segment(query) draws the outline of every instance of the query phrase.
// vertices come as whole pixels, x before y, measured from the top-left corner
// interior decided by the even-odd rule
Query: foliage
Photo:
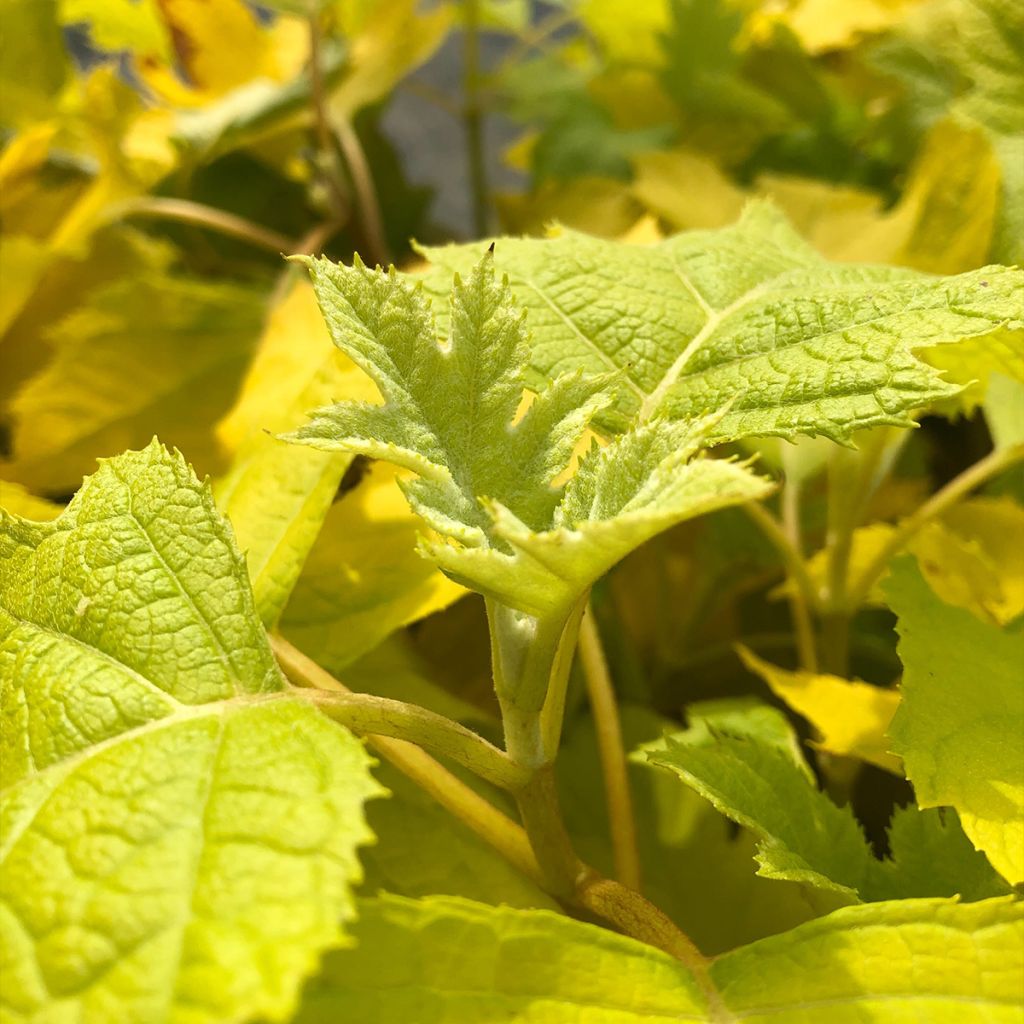
[[[638,0],[634,3],[374,0],[4,0],[0,74],[0,806],[0,1020],[15,1022],[494,1021],[1017,1021],[1024,978],[1024,630],[1024,226],[1024,8],[1010,0]]]

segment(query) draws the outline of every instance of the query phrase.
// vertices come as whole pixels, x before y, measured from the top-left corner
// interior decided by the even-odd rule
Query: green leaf
[[[821,901],[796,883],[774,881],[756,874],[755,838],[749,830],[735,827],[694,791],[678,784],[678,778],[634,760],[628,766],[644,894],[673,920],[706,954],[716,955],[799,924],[816,915],[814,904]],[[580,857],[608,877],[613,877],[614,862],[604,780],[594,766],[600,764],[596,733],[590,715],[569,724],[557,757],[559,792],[566,823]],[[631,749],[679,726],[640,705],[625,703],[619,706],[624,748]]]
[[[946,604],[930,589],[912,559],[896,561],[884,591],[898,617],[899,655],[904,667],[901,703],[891,729],[894,751],[901,755],[920,807],[951,805],[957,809],[966,834],[1010,883],[1024,882],[1024,759],[1021,755],[1021,737],[1024,733],[1024,689],[1021,685],[1021,667],[1024,663],[1024,630],[1019,622],[1004,629],[980,620],[966,610]]]
[[[323,950],[346,942],[343,926],[355,913],[349,888],[361,878],[355,848],[370,838],[361,805],[379,792],[360,742],[289,692],[270,652],[232,533],[189,467],[156,443],[104,462],[58,519],[38,524],[3,513],[0,537],[0,697],[2,732],[0,939],[5,967],[2,1006],[12,1017],[219,1023],[261,1017],[281,1021],[292,1011],[298,987]]]
[[[439,345],[425,295],[393,273],[371,272],[359,262],[352,268],[309,259],[315,289],[335,343],[371,376],[385,400],[383,405],[346,402],[322,409],[289,438],[326,450],[346,450],[385,460],[420,475],[401,484],[412,507],[446,541],[424,538],[420,547],[452,578],[533,615],[564,615],[595,580],[641,542],[685,518],[767,493],[768,484],[730,462],[693,459],[709,425],[653,421],[601,448],[595,445],[565,488],[553,486],[593,413],[608,401],[615,377],[565,373],[541,391],[519,417],[529,355],[523,313],[513,306],[507,283],[495,281],[491,256],[486,256],[464,284],[457,276],[451,300],[450,338]]]
[[[593,372],[622,371],[626,382],[616,405],[599,419],[606,426],[620,431],[638,414],[690,419],[717,411],[723,414],[707,436],[710,443],[757,435],[820,434],[844,442],[858,429],[880,424],[909,425],[911,411],[957,391],[913,354],[914,349],[984,335],[1005,325],[1024,325],[1024,273],[999,266],[943,279],[892,267],[832,264],[817,255],[770,205],[754,202],[735,226],[715,231],[688,231],[647,247],[610,242],[566,231],[551,240],[501,239],[496,242],[495,265],[509,275],[515,298],[527,308],[536,339],[532,349],[533,385],[571,367]],[[479,244],[423,249],[434,265],[426,284],[438,296],[454,271],[464,272],[476,261]]]
[[[752,830],[760,839],[757,858],[762,876],[797,881],[847,898],[867,901],[914,896],[960,896],[977,899],[1008,891],[990,865],[970,847],[950,810],[947,818],[905,809],[893,817],[892,860],[877,861],[849,807],[838,807],[818,788],[784,716],[770,707],[723,702],[690,708],[691,729],[641,748],[648,762],[672,771],[728,817]]]
[[[756,707],[746,715],[729,712],[722,714],[715,705],[706,715],[700,707],[688,709],[693,728],[667,737],[653,749],[644,749],[648,762],[674,772],[726,816],[753,830],[761,840],[758,851],[759,875],[802,882],[855,901],[864,884],[871,855],[865,839],[849,808],[839,808],[819,791],[781,713],[767,707]],[[780,742],[778,732],[789,733],[789,743]]]
[[[653,1024],[706,1019],[703,998],[682,964],[657,950],[592,925],[586,925],[547,911],[495,908],[455,898],[412,900],[389,897],[361,902],[357,949],[327,961],[324,973],[307,988],[296,1024],[323,1024],[346,1021],[370,1024],[428,1020],[472,1024],[503,1020],[536,1024],[564,1024],[568,1021],[623,1024]]]
[[[482,1024],[503,1020],[534,1024],[626,1024],[742,1020],[797,1024],[827,1020],[836,1024],[915,1024],[921,1020],[981,1024],[1010,1024],[1018,1019],[1024,928],[1020,904],[1004,899],[969,905],[937,900],[917,900],[847,908],[715,959],[709,972],[726,1009],[712,1014],[683,964],[660,951],[590,925],[546,912],[486,907],[459,899],[411,900],[384,898],[361,904],[358,947],[331,955],[323,975],[307,988],[298,1024],[384,1024],[407,1019]]]

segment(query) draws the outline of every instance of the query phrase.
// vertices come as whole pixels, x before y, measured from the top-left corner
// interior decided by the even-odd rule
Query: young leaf
[[[849,807],[838,808],[818,788],[783,715],[771,708],[707,704],[690,710],[691,729],[642,748],[648,762],[673,771],[729,818],[751,829],[761,840],[757,857],[760,875],[797,881],[855,900],[871,901],[908,896],[960,896],[977,899],[1004,893],[1007,889],[988,863],[971,848],[959,827],[947,826],[937,817],[908,826],[907,817],[920,814],[916,811],[905,811],[894,820],[893,860],[879,861],[874,857]]]
[[[726,410],[709,434],[709,441],[733,440],[752,435],[820,434],[844,442],[858,429],[881,424],[910,425],[910,411],[957,391],[913,354],[916,349],[983,335],[1004,326],[1024,327],[1024,272],[998,266],[942,279],[891,267],[831,264],[814,252],[771,205],[752,203],[735,226],[715,231],[690,231],[642,248],[566,232],[547,240],[498,240],[495,264],[509,275],[517,300],[528,309],[537,340],[532,349],[533,382],[550,378],[569,365],[597,373],[620,369],[627,381],[615,406],[600,418],[610,428],[623,429],[637,413],[686,419]],[[424,249],[435,268],[426,278],[433,293],[440,295],[453,271],[464,272],[475,262],[475,245]]]
[[[349,269],[323,260],[308,260],[317,294],[335,342],[373,378],[386,402],[382,405],[344,403],[320,410],[289,438],[327,450],[349,450],[389,461],[421,476],[402,485],[413,509],[448,542],[424,539],[421,547],[451,577],[532,615],[564,615],[596,579],[635,546],[674,523],[712,509],[765,494],[769,485],[731,462],[692,460],[709,425],[653,421],[601,448],[595,445],[565,489],[553,486],[593,413],[608,402],[616,377],[564,374],[539,393],[519,419],[528,351],[523,314],[513,306],[507,282],[496,282],[492,257],[486,256],[464,283],[457,277],[451,299],[450,338],[439,345],[424,293],[392,273],[371,272],[360,263]]]
[[[1024,946],[1024,919],[1019,904],[1004,898],[964,906],[944,900],[916,900],[847,908],[714,959],[709,976],[725,1008],[712,1010],[683,965],[665,953],[590,925],[546,912],[487,907],[466,900],[439,898],[416,901],[385,897],[360,904],[359,946],[331,955],[321,976],[307,988],[297,1024],[326,1024],[344,1020],[373,1024],[405,1020],[430,1020],[485,1024],[498,1020],[551,1024],[573,1021],[615,1024],[665,1024],[688,1021],[722,1024],[730,1020],[791,1023],[827,1020],[836,1024],[908,1024],[925,1019],[982,1024],[1016,1021]]]
[[[1021,685],[1021,667],[1024,663],[1024,630],[1019,622],[1003,629],[981,621],[968,611],[946,604],[931,590],[911,558],[897,561],[884,590],[898,618],[899,652],[904,668],[900,707],[892,724],[893,751],[901,755],[920,807],[955,806],[967,835],[1011,884],[1024,883],[1024,759],[1021,755],[1021,737],[1024,733],[1024,689]]]
[[[361,879],[355,848],[370,838],[361,805],[379,792],[360,742],[289,693],[268,646],[230,529],[188,466],[156,443],[104,462],[57,520],[37,524],[4,513],[0,521],[0,646],[2,870],[0,932],[6,972],[1,1004],[10,1016],[221,1023],[260,1017],[281,1021],[291,1012],[298,987],[324,949],[344,943],[343,924],[354,916],[350,887]]]

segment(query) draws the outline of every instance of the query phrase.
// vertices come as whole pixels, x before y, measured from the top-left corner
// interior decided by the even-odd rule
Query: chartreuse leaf
[[[374,379],[385,404],[343,403],[322,409],[289,438],[326,450],[348,450],[385,460],[420,475],[401,484],[412,507],[445,540],[423,539],[420,547],[452,578],[533,616],[563,616],[594,581],[634,547],[674,523],[712,509],[763,495],[769,486],[735,463],[693,459],[709,425],[650,421],[602,449],[595,444],[565,488],[553,486],[594,412],[609,402],[617,376],[567,373],[542,390],[519,416],[529,352],[523,314],[512,303],[508,284],[495,279],[492,257],[487,255],[452,292],[449,339],[439,344],[424,292],[395,275],[309,259],[315,289],[335,342]]]
[[[355,914],[349,888],[361,879],[355,848],[370,838],[361,805],[380,790],[368,773],[368,759],[359,741],[290,694],[270,652],[230,529],[183,460],[156,443],[104,462],[57,520],[39,524],[3,513],[0,540],[0,692],[2,727],[0,938],[4,968],[2,1003],[5,1018],[206,1022],[285,1019],[293,1009],[296,991],[322,951],[346,941],[343,926]]]
[[[957,390],[913,354],[916,349],[988,334],[1002,326],[1024,327],[1024,272],[998,266],[943,279],[891,267],[833,265],[809,248],[771,205],[751,204],[735,226],[721,230],[685,232],[652,246],[634,247],[567,232],[549,240],[505,239],[496,242],[496,267],[509,275],[515,298],[529,310],[533,331],[532,366],[541,380],[572,366],[596,373],[619,369],[626,379],[617,403],[600,421],[616,429],[624,428],[638,412],[681,420],[724,410],[708,439],[717,442],[759,434],[786,436],[807,432],[845,441],[857,429],[879,424],[908,425],[910,412]],[[453,271],[465,272],[476,261],[477,245],[424,249],[435,268],[428,276],[428,287],[440,295]]]
[[[960,896],[977,899],[1006,891],[1006,886],[976,852],[955,823],[948,824],[938,815],[909,827],[901,821],[898,845],[894,843],[893,860],[879,861],[874,857],[849,807],[838,808],[818,787],[783,715],[770,707],[714,703],[690,709],[691,728],[641,748],[637,755],[678,775],[726,816],[752,830],[760,839],[757,857],[760,875],[801,882],[851,900],[871,901],[898,896]],[[905,810],[904,816],[921,812]]]
[[[1003,628],[979,620],[969,611],[946,604],[932,591],[911,559],[896,562],[884,591],[898,618],[899,654],[904,666],[901,704],[891,727],[893,750],[901,756],[921,807],[950,805],[957,809],[966,834],[1009,882],[1024,882],[1024,757],[1020,746],[1024,728],[1024,689],[1021,685],[1021,668],[1024,663],[1024,631],[1019,623]]]
[[[739,652],[747,667],[760,676],[775,694],[814,725],[820,737],[815,745],[832,754],[856,757],[901,775],[902,769],[900,761],[888,751],[887,731],[899,702],[898,693],[858,681],[850,681],[829,675],[782,669],[757,657],[745,647]]]
[[[547,912],[494,908],[455,898],[414,900],[386,897],[361,903],[357,948],[330,955],[324,973],[307,988],[298,1024],[383,1024],[404,1020],[459,1024],[485,1024],[498,1020],[531,1024],[667,1024],[680,1021],[721,1022],[736,1020],[799,1024],[827,1020],[836,1024],[915,1024],[921,1020],[978,1024],[1008,1024],[1019,1019],[1020,973],[1024,965],[1024,921],[1019,904],[1005,898],[969,905],[931,899],[849,907],[716,958],[709,973],[725,1008],[713,1012],[683,965],[663,952],[585,923]]]

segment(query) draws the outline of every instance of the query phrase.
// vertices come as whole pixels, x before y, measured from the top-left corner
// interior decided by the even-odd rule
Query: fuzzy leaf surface
[[[845,908],[779,935],[761,940],[715,959],[709,972],[720,995],[725,1011],[711,1012],[685,967],[667,954],[605,930],[544,911],[486,907],[466,900],[438,898],[418,901],[387,897],[361,903],[358,947],[330,955],[324,973],[307,989],[298,1024],[387,1024],[401,1020],[428,1020],[442,1024],[489,1024],[497,1019],[524,1024],[667,1024],[680,1021],[719,1022],[731,1020],[796,1024],[826,1019],[841,1024],[917,1024],[920,1020],[997,1024],[1017,1022],[1024,941],[1024,917],[1018,904],[1003,898],[965,906],[942,900],[916,900]]]
[[[372,272],[359,263],[349,269],[323,260],[308,260],[317,295],[335,343],[374,379],[385,404],[346,402],[322,409],[289,438],[321,449],[353,451],[393,463],[420,476],[402,484],[411,506],[444,540],[425,538],[420,546],[450,577],[531,614],[562,614],[612,565],[649,537],[688,517],[765,494],[769,485],[735,463],[695,459],[709,425],[655,420],[619,437],[605,448],[594,445],[567,486],[554,486],[593,414],[610,401],[618,377],[568,372],[541,390],[520,416],[529,351],[523,312],[513,305],[508,284],[495,278],[492,257],[487,256],[452,290],[449,338],[439,343],[425,293],[392,273]]]
[[[185,462],[156,443],[104,462],[58,519],[38,524],[3,513],[0,540],[0,702],[2,722],[0,937],[4,967],[3,1014],[27,1019],[132,1020],[196,1024],[288,1018],[299,986],[323,950],[345,942],[342,924],[355,913],[349,889],[361,878],[355,848],[370,838],[361,806],[378,792],[361,743],[290,693],[272,657],[231,531]]]
[[[771,205],[758,203],[749,205],[736,225],[718,230],[685,232],[651,246],[632,246],[565,231],[550,240],[497,239],[495,264],[509,276],[516,299],[528,309],[536,339],[531,362],[538,379],[550,379],[569,367],[595,372],[623,371],[628,385],[600,421],[610,429],[623,430],[638,413],[690,419],[725,410],[710,436],[716,442],[757,435],[821,434],[842,442],[857,430],[879,424],[909,425],[909,413],[957,390],[913,354],[916,349],[984,335],[1000,328],[1023,326],[1024,273],[996,266],[942,279],[894,267],[832,264],[816,253]],[[478,259],[479,244],[424,249],[434,268],[426,278],[433,294],[442,294],[453,271],[463,272]]]

